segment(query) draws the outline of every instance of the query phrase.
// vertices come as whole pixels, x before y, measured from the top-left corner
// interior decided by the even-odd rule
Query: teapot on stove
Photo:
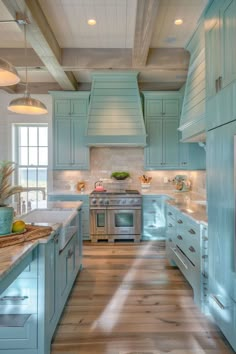
[[[95,182],[94,186],[94,190],[97,192],[101,192],[105,191],[104,187],[103,186],[103,182],[99,180]]]

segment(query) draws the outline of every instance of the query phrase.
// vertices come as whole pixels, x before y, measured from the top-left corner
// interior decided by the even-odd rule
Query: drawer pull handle
[[[0,301],[23,301],[29,298],[27,297],[29,296],[5,296],[3,297],[2,298],[1,296]]]
[[[227,308],[222,304],[222,303],[217,297],[216,295],[211,294],[210,296],[215,303],[223,310]]]
[[[168,212],[168,214],[169,216],[174,215],[170,212]]]
[[[179,235],[176,237],[180,240],[184,240],[183,239],[181,235]]]
[[[68,259],[72,257],[74,253],[71,249],[68,251],[67,257]]]
[[[180,218],[177,222],[180,224],[184,223],[183,222]]]
[[[170,238],[167,240],[170,242],[172,242],[172,239]]]
[[[187,270],[188,268],[187,264],[183,261],[181,257],[177,251],[176,248],[171,248],[174,253],[183,265]]]
[[[55,243],[58,243],[59,241],[59,236],[57,235],[55,235],[54,240]]]
[[[191,234],[196,234],[196,232],[192,229],[191,229],[187,231]]]
[[[169,228],[173,227],[173,226],[170,222],[168,225]]]
[[[192,246],[189,247],[190,252],[195,253],[196,252],[194,247]]]

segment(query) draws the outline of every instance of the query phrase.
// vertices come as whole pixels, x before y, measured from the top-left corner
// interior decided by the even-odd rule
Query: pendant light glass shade
[[[40,101],[31,97],[29,93],[25,93],[25,97],[17,98],[11,101],[7,109],[15,113],[23,114],[38,115],[45,114],[48,112],[46,106]]]
[[[10,103],[8,107],[8,110],[12,112],[20,114],[39,115],[48,113],[46,106],[40,101],[31,97],[28,88],[29,84],[28,83],[28,72],[27,61],[26,30],[26,24],[24,24],[24,33],[25,55],[25,60],[26,68],[25,66],[26,82],[26,88],[24,96],[19,98],[13,99]]]
[[[20,79],[20,78],[14,66],[10,63],[0,58],[0,86],[10,86],[19,83]]]

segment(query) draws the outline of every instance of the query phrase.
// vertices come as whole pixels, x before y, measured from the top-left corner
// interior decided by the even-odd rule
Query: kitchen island
[[[62,250],[60,239],[64,225],[58,223],[46,224],[52,226],[52,231],[49,236],[32,241],[0,249],[0,353],[17,354],[49,354],[52,337],[78,272],[82,267],[82,245],[81,222],[81,202],[71,203],[60,203],[49,203],[48,207],[57,210],[64,210],[71,211],[72,216],[76,215],[76,229],[74,224],[71,228],[74,232],[64,245]]]

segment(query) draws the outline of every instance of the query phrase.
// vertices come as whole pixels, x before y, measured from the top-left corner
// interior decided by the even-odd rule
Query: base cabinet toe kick
[[[172,265],[176,265],[180,270],[191,286],[193,290],[194,298],[194,302],[196,303],[203,313],[208,313],[208,245],[207,228],[204,224],[200,224],[174,208],[170,205],[167,205],[166,210],[167,229],[166,234],[166,254],[169,261]]]

